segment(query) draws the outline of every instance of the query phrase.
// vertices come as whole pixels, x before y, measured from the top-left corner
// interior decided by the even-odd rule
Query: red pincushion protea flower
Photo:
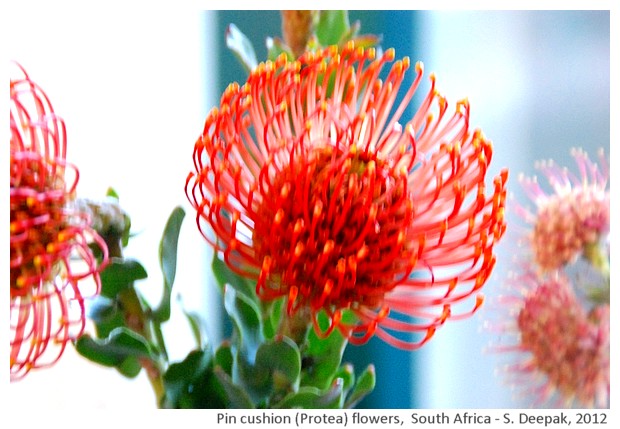
[[[394,112],[390,114],[410,60],[395,61],[384,82],[378,76],[384,65],[394,60],[393,49],[375,60],[375,50],[358,48],[351,43],[340,51],[334,47],[306,53],[293,63],[284,57],[258,65],[243,86],[231,84],[222,96],[221,105],[208,115],[202,136],[196,142],[194,152],[195,171],[188,176],[185,192],[196,210],[199,229],[233,271],[257,279],[256,293],[265,300],[286,297],[289,316],[301,309],[311,314],[316,330],[325,335],[337,328],[354,343],[362,343],[375,335],[400,348],[414,349],[427,341],[444,321],[470,313],[481,305],[480,289],[488,279],[495,262],[493,247],[505,230],[504,213],[506,170],[496,177],[489,195],[484,184],[493,149],[480,130],[469,130],[469,102],[461,101],[452,115],[448,115],[448,104],[435,88],[435,79],[431,75],[431,88],[413,118],[403,126],[398,123],[422,79],[422,64],[415,65],[415,80]],[[330,317],[330,327],[322,333],[316,318],[322,310]],[[455,314],[451,307],[474,296],[465,314]],[[354,313],[356,321],[344,316],[344,310]],[[415,338],[401,333],[419,333]]]
[[[66,147],[65,122],[56,115],[48,98],[41,88],[32,81],[21,66],[15,65],[18,71],[10,81],[10,125],[11,129],[10,152],[10,258],[10,308],[11,344],[10,360],[11,380],[21,378],[32,368],[50,365],[60,357],[68,341],[82,333],[85,323],[82,279],[92,278],[92,293],[99,291],[98,261],[88,245],[95,241],[104,254],[103,260],[107,261],[107,248],[104,242],[89,226],[89,218],[71,207],[79,177],[77,169],[65,161]]]

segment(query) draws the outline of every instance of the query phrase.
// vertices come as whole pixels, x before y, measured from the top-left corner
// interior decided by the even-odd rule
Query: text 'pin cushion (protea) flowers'
[[[90,219],[73,206],[79,171],[66,161],[66,133],[64,121],[55,113],[46,94],[27,74],[21,66],[14,64],[15,71],[10,78],[10,125],[11,129],[10,152],[10,306],[11,345],[10,358],[11,380],[19,379],[33,368],[51,365],[62,355],[67,342],[80,335],[85,325],[84,294],[95,294],[99,288],[99,270],[108,258],[106,244],[89,225]],[[101,250],[104,262],[100,266],[88,243],[95,243]]]
[[[392,48],[376,59],[375,49],[362,49],[350,43],[340,50],[334,47],[306,53],[294,62],[283,56],[254,68],[245,85],[231,84],[223,94],[220,107],[211,111],[193,151],[195,170],[187,177],[186,194],[196,210],[199,229],[233,271],[257,280],[256,293],[266,301],[286,296],[288,316],[304,311],[310,316],[318,333],[326,335],[336,328],[353,343],[363,343],[374,335],[404,350],[419,347],[448,319],[469,315],[482,304],[481,290],[496,263],[493,248],[505,231],[504,212],[507,170],[495,177],[489,191],[485,183],[493,149],[480,130],[469,130],[469,105],[466,100],[458,102],[454,113],[448,113],[448,103],[435,88],[435,77],[431,76],[431,86],[414,116],[402,126],[399,122],[423,78],[422,64],[415,64],[415,80],[395,107],[395,100],[410,64],[408,57],[395,62]],[[327,329],[316,318],[323,311],[331,322]],[[385,80],[379,78],[383,66],[393,62]],[[453,311],[453,306],[470,298],[465,310]]]

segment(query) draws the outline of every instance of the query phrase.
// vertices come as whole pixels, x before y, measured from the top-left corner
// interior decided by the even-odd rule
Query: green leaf
[[[214,253],[212,261],[212,270],[217,284],[223,293],[226,286],[228,285],[253,302],[259,308],[263,327],[263,332],[266,338],[273,338],[278,325],[280,321],[281,310],[284,299],[276,300],[268,302],[263,301],[256,295],[256,282],[248,278],[241,276],[234,272]]]
[[[114,329],[126,327],[126,325],[123,313],[120,310],[111,314],[109,318],[99,320],[95,322],[96,334],[98,338],[103,339],[107,338]]]
[[[214,252],[212,263],[212,270],[217,283],[223,293],[226,285],[230,285],[238,292],[257,303],[259,302],[258,298],[256,295],[255,283],[248,279],[239,275],[231,270],[218,256],[216,252]]]
[[[302,385],[307,385],[314,386],[320,389],[324,389],[329,386],[341,364],[343,354],[347,343],[347,339],[343,337],[339,331],[335,330],[326,338],[320,338],[313,328],[309,333],[305,347],[303,350],[303,360],[308,363],[305,365],[302,377]],[[328,320],[326,315],[322,313],[319,316],[319,323],[322,328],[327,328]]]
[[[324,46],[334,45],[339,43],[343,37],[349,30],[350,26],[349,22],[348,13],[346,10],[320,10],[319,21],[316,30],[316,34],[320,44]]]
[[[115,189],[114,189],[111,187],[107,188],[106,197],[109,197],[114,199],[118,201],[119,200],[119,196]]]
[[[234,358],[231,348],[231,344],[227,341],[224,341],[220,346],[215,353],[214,359],[215,365],[220,367],[225,372],[229,375],[232,375],[232,370]]]
[[[263,386],[255,386],[261,387],[267,392],[273,391],[278,392],[287,392],[291,390],[297,390],[299,385],[301,366],[301,357],[297,345],[290,339],[286,337],[280,337],[262,344],[261,344],[257,352],[255,364],[252,369],[252,373],[246,375],[252,378],[252,381],[263,382]]]
[[[365,48],[374,47],[378,45],[380,41],[380,37],[372,34],[358,35],[361,25],[359,21],[355,21],[346,32],[342,34],[341,38],[338,43],[341,46],[345,44],[351,40],[355,41],[355,46]]]
[[[251,409],[255,408],[253,402],[243,388],[233,383],[232,378],[220,367],[216,366],[213,371],[214,375],[220,383],[226,395],[227,408],[234,409]]]
[[[204,323],[202,319],[201,315],[195,312],[190,312],[183,309],[183,312],[187,319],[198,348],[202,348],[206,343],[206,337]]]
[[[274,61],[283,53],[285,53],[290,61],[294,61],[295,60],[294,56],[289,47],[285,45],[283,41],[279,38],[274,38],[268,37],[266,40],[266,44],[268,52],[268,60]]]
[[[249,72],[255,68],[258,64],[256,54],[250,40],[232,23],[226,28],[225,39],[227,47],[232,50],[246,70]]]
[[[360,401],[366,396],[371,393],[375,386],[376,382],[376,377],[374,365],[370,364],[366,369],[359,377],[357,382],[346,401],[345,408],[353,408]]]
[[[262,331],[260,312],[257,304],[243,294],[239,293],[232,287],[226,286],[224,294],[224,305],[227,312],[232,320],[238,336],[237,341],[240,350],[251,365],[254,363],[255,358],[259,345],[263,342],[264,338]]]
[[[268,302],[261,302],[262,313],[263,329],[264,336],[269,339],[272,339],[276,335],[282,315],[282,309],[284,305],[284,298],[279,299]]]
[[[144,267],[138,261],[131,259],[111,258],[110,262],[100,275],[101,281],[101,295],[108,298],[115,298],[120,292],[133,286],[133,282],[147,278],[147,273]]]
[[[124,215],[124,219],[125,229],[121,237],[121,246],[122,244],[123,248],[128,246],[129,240],[132,236],[130,232],[131,228],[131,219],[129,215],[125,213]]]
[[[355,377],[353,365],[346,363],[340,367],[338,371],[333,376],[332,382],[338,379],[341,379],[343,383],[343,390],[347,393],[355,384]]]
[[[117,367],[123,374],[131,377],[136,375],[140,371],[135,372],[135,363],[129,361],[139,358],[144,358],[156,360],[156,356],[149,344],[144,338],[129,329],[123,327],[114,329],[106,339],[94,339],[88,334],[80,336],[75,343],[76,350],[83,356],[92,361],[108,367]]]
[[[194,350],[181,362],[171,364],[163,377],[165,389],[165,396],[162,401],[162,408],[183,408],[187,409],[208,408],[226,408],[226,393],[213,372],[213,363],[210,352],[206,350]]]
[[[124,376],[129,378],[133,378],[137,376],[140,372],[142,368],[140,362],[134,357],[127,357],[121,364],[117,366],[117,370]]]
[[[159,306],[154,310],[153,315],[154,319],[160,322],[169,320],[170,316],[170,309],[171,293],[175,278],[176,272],[177,257],[178,239],[183,220],[185,216],[185,212],[182,207],[177,206],[172,212],[167,221],[159,247],[159,260],[164,279],[164,292]]]
[[[329,389],[323,392],[315,387],[309,386],[302,387],[296,392],[290,394],[272,408],[288,408],[319,409],[336,409],[341,408],[343,397],[343,385],[341,379],[332,385]]]

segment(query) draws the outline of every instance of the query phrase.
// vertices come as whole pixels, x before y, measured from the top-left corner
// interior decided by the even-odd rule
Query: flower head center
[[[351,150],[345,151],[331,147],[321,147],[296,157],[273,177],[273,184],[263,195],[263,199],[257,211],[258,217],[255,226],[254,243],[259,259],[269,261],[262,269],[268,271],[265,281],[266,290],[286,296],[293,287],[299,292],[300,305],[308,304],[314,309],[323,307],[344,308],[361,304],[371,306],[377,305],[394,285],[394,277],[389,270],[398,270],[398,258],[404,245],[404,231],[411,222],[412,212],[407,196],[406,176],[400,175],[387,163],[377,158],[375,154]]]
[[[41,279],[48,280],[54,275],[52,267],[69,248],[62,243],[70,239],[65,208],[68,196],[64,189],[65,185],[59,167],[53,162],[28,157],[24,159],[13,159],[11,166],[11,227],[11,298],[28,294],[32,287],[37,287]],[[50,168],[59,168],[56,172],[49,171]]]
[[[545,270],[551,270],[573,260],[589,244],[596,243],[603,234],[609,230],[609,192],[603,193],[582,187],[574,189],[572,193],[564,195],[552,195],[540,209],[532,233],[532,242],[537,263]]]

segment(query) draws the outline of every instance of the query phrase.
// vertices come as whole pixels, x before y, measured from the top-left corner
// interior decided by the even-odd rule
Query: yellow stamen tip
[[[282,222],[284,215],[284,211],[281,209],[279,209],[276,213],[274,217],[274,222],[275,224],[279,224]]]
[[[298,242],[295,248],[294,253],[295,257],[300,257],[304,250],[304,245],[302,242]]]

